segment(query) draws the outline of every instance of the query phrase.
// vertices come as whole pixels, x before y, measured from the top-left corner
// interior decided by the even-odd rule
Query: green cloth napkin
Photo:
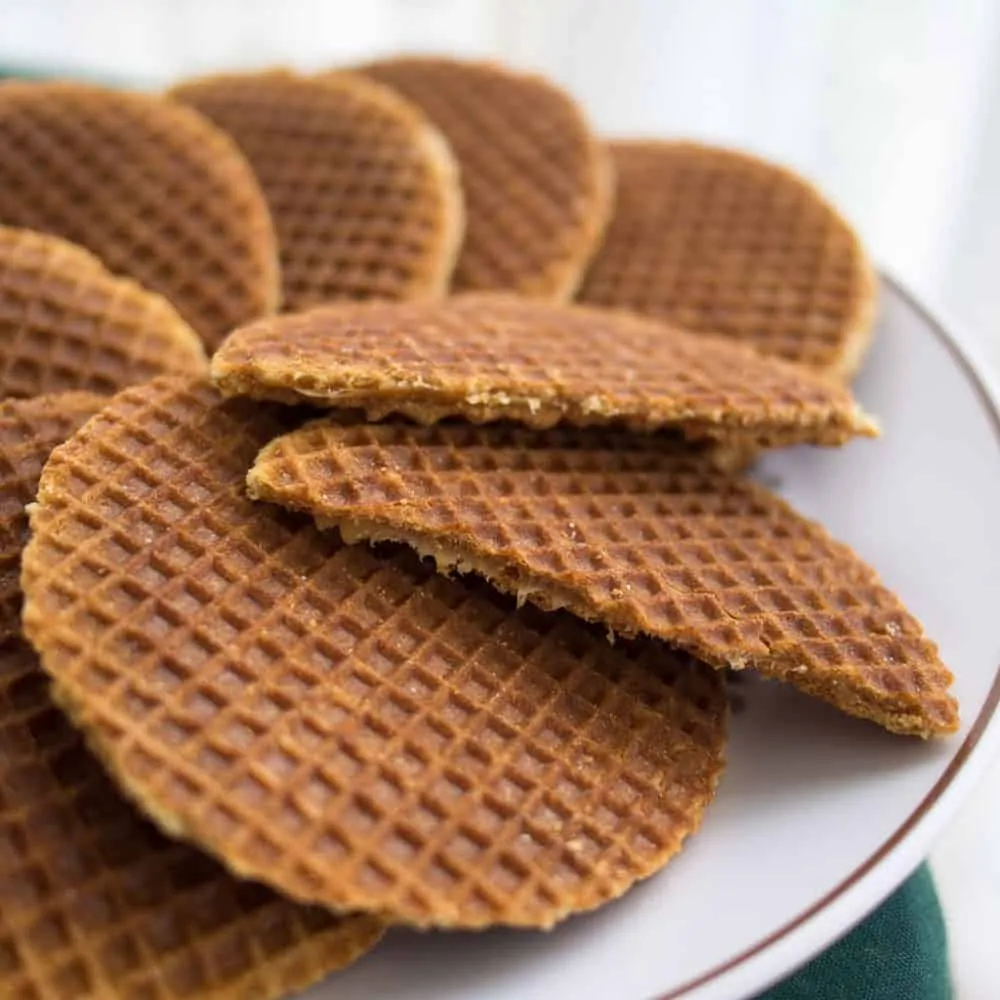
[[[838,942],[791,977],[760,996],[757,1000],[952,1000],[953,992],[949,973],[946,932],[939,901],[929,869],[924,865],[879,908]]]

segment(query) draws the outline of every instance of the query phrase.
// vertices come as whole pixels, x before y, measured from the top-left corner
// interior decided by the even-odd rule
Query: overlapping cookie
[[[857,435],[875,436],[877,429],[847,391],[795,366],[759,356],[751,348],[689,334],[662,324],[598,310],[554,305],[507,296],[467,295],[440,303],[371,303],[314,310],[255,323],[234,332],[213,358],[212,378],[225,394],[334,407],[360,407],[374,420],[397,412],[427,424],[454,415],[478,422],[511,419],[539,428],[565,422],[577,425],[622,424],[644,432],[669,426],[693,440],[753,441],[765,446],[800,442],[839,444]]]
[[[170,90],[170,96],[197,109],[236,140],[258,177],[275,223],[280,251],[284,310],[291,311],[338,299],[402,299],[441,296],[447,289],[464,230],[464,211],[457,167],[447,142],[418,109],[391,90],[355,74],[342,73],[312,80],[281,71],[261,73],[220,75],[183,83]]]
[[[113,275],[89,252],[56,236],[0,226],[0,396],[26,397],[77,390],[108,394],[163,373],[199,374],[207,369],[206,355],[198,336],[163,296],[147,291],[132,280]]]
[[[590,130],[583,114],[571,97],[546,79],[493,64],[445,58],[406,56],[375,61],[358,68],[361,73],[393,88],[423,109],[442,131],[458,159],[467,211],[467,230],[453,281],[454,291],[501,290],[552,300],[570,299],[602,236],[613,202],[614,179],[609,156]]]
[[[619,180],[615,214],[577,295],[581,302],[667,319],[689,330],[723,335],[841,380],[855,374],[871,338],[878,280],[860,241],[849,225],[814,187],[790,171],[743,153],[689,142],[642,140],[609,144]]]
[[[956,730],[957,706],[948,691],[952,678],[919,624],[853,552],[764,488],[725,474],[689,450],[624,433],[557,429],[542,433],[507,427],[354,425],[319,420],[265,447],[249,477],[250,495],[308,512],[349,539],[404,541],[434,559],[441,570],[475,570],[501,589],[546,608],[565,608],[626,635],[647,634],[667,641],[720,668],[754,668],[894,731],[928,736]]]
[[[51,458],[42,476],[23,573],[25,627],[53,681],[54,696],[86,734],[115,778],[162,828],[203,845],[239,875],[261,879],[295,899],[379,913],[418,926],[482,927],[496,923],[543,927],[614,898],[664,864],[699,823],[721,773],[727,703],[718,672],[654,644],[609,645],[603,633],[569,617],[516,608],[489,587],[440,577],[406,550],[382,555],[319,533],[308,520],[247,499],[243,481],[258,449],[295,419],[286,407],[222,400],[206,383],[161,379],[121,393]]]
[[[110,997],[221,1000],[241,995],[271,1000],[302,989],[354,960],[379,941],[384,924],[371,916],[337,917],[324,910],[297,905],[254,883],[237,879],[201,851],[163,836],[126,799],[85,745],[82,735],[52,701],[48,679],[20,632],[18,571],[27,530],[26,504],[34,499],[39,472],[50,451],[107,401],[93,394],[69,393],[0,402],[0,893],[0,994],[6,997],[78,1000]]]

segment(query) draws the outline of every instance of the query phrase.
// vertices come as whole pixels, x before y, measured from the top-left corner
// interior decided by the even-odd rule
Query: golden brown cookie
[[[297,899],[340,909],[376,911],[418,926],[481,927],[497,923],[544,927],[613,898],[663,865],[698,824],[722,769],[726,705],[720,674],[654,644],[618,644],[570,616],[520,609],[487,586],[447,580],[405,550],[380,555],[318,532],[308,520],[246,498],[244,477],[260,447],[296,419],[288,409],[242,400],[224,401],[204,383],[163,378],[120,394],[51,458],[43,475],[24,562],[25,627],[54,681],[55,696],[87,734],[111,772],[159,825],[207,848],[239,875],[261,879]]]
[[[176,1000],[229,1000],[242,996],[270,1000],[296,993],[358,957],[378,942],[383,926],[371,916],[339,918],[321,909],[294,904],[258,884],[238,880],[201,851],[163,836],[129,805],[84,745],[82,737],[50,700],[49,685],[33,651],[23,641],[0,642],[0,929],[0,996],[43,1000],[107,1000],[113,998]]]
[[[491,64],[443,58],[401,57],[370,63],[359,68],[366,76],[392,87],[424,110],[443,132],[459,161],[467,212],[467,228],[453,283],[454,290],[505,290],[552,300],[570,299],[600,239],[611,210],[614,185],[609,156],[590,131],[583,114],[570,96],[543,78]]]
[[[403,299],[441,296],[447,289],[464,229],[464,212],[457,165],[443,136],[418,109],[392,91],[356,74],[331,75],[323,79],[308,79],[280,71],[215,76],[179,84],[168,95],[197,109],[235,139],[258,176],[274,220],[280,249],[284,307],[287,312],[338,299]]]
[[[725,335],[774,355],[844,380],[858,369],[869,340],[874,319],[877,279],[857,234],[813,186],[791,171],[743,153],[689,142],[626,141],[609,144],[618,176],[617,204],[601,248],[589,267],[577,297],[586,304],[625,309],[675,322],[687,329]]]
[[[141,288],[134,280],[114,276],[90,252],[57,237],[28,230],[0,226],[0,395],[25,397],[75,390],[109,394],[162,373],[199,374],[207,370],[207,360],[200,339],[164,297]]]
[[[266,1000],[300,990],[353,960],[377,942],[383,926],[372,917],[337,918],[325,911],[291,903],[259,885],[237,880],[202,852],[163,837],[128,804],[83,744],[83,739],[54,704],[35,654],[19,635],[17,570],[27,530],[26,503],[33,500],[39,472],[50,451],[107,400],[88,393],[66,394],[0,402],[0,896],[0,996],[52,1000],[103,1000],[110,997],[217,1000],[250,995]]]
[[[544,428],[562,421],[580,426],[621,422],[643,432],[669,426],[696,440],[709,439],[773,446],[801,442],[840,444],[856,435],[874,436],[878,430],[846,390],[796,366],[760,356],[748,347],[686,333],[676,328],[607,311],[557,305],[499,295],[468,295],[438,303],[371,303],[322,308],[252,324],[234,332],[212,360],[212,378],[225,394],[334,407],[361,407],[373,418],[399,412],[427,424],[455,414],[478,423],[506,419]]]
[[[66,439],[106,401],[103,397],[88,393],[67,393],[42,396],[28,400],[0,400],[0,642],[18,635],[20,631],[21,592],[19,579],[22,550],[28,536],[26,505],[34,500],[41,471],[52,450]]]
[[[439,568],[479,572],[501,589],[550,609],[563,607],[626,635],[647,634],[664,640],[719,668],[754,668],[894,731],[925,736],[951,732],[958,727],[957,703],[947,690],[953,680],[923,629],[871,570],[849,549],[764,488],[718,471],[702,457],[625,433],[562,429],[541,433],[508,427],[356,425],[319,420],[265,447],[249,477],[250,495],[313,514],[326,527],[338,527],[345,538],[403,541],[436,560]]]
[[[249,166],[231,139],[193,110],[154,96],[109,90],[79,83],[7,82],[0,85],[0,224],[34,229],[60,236],[92,250],[112,271],[133,277],[147,288],[165,296],[212,349],[232,327],[275,310],[280,286],[274,233],[264,198]]]

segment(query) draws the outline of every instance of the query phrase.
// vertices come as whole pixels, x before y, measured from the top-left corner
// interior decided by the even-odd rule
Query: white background
[[[715,0],[345,0],[213,0],[0,0],[0,59],[8,64],[84,73],[156,87],[178,76],[221,68],[285,63],[315,69],[392,50],[419,49],[493,56],[550,73],[578,96],[601,131],[618,134],[685,135],[738,145],[790,164],[815,179],[857,225],[877,260],[970,331],[1000,375],[1000,4],[986,0]],[[999,979],[993,941],[1000,919],[1000,770],[997,765],[932,856],[952,935],[953,964],[960,1000],[992,998]]]

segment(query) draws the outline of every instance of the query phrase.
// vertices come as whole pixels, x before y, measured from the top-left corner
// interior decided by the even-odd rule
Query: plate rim
[[[737,992],[720,996],[749,997],[791,974],[865,918],[921,864],[932,843],[978,781],[1000,745],[1000,668],[998,664],[984,703],[944,772],[912,811],[883,843],[821,898],[774,931],[741,952],[664,993],[655,994],[651,1000],[698,1000],[707,988],[730,986]],[[940,310],[931,309],[892,274],[879,268],[879,281],[916,313],[957,365],[990,421],[1000,451],[1000,383],[967,335],[957,333],[958,326],[939,320]]]

